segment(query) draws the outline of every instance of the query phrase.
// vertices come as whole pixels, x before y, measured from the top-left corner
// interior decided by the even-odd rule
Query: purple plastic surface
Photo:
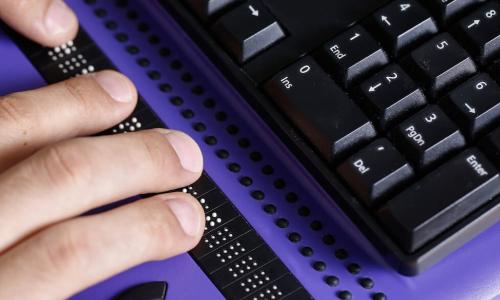
[[[500,293],[500,256],[495,254],[499,250],[500,224],[494,226],[431,269],[418,277],[403,277],[386,265],[382,258],[280,141],[221,75],[217,70],[170,17],[153,1],[137,1],[132,5],[139,13],[140,19],[150,24],[150,33],[156,33],[172,51],[172,58],[166,60],[158,55],[158,47],[146,42],[149,35],[137,32],[137,22],[126,19],[126,10],[117,8],[112,1],[97,1],[96,6],[88,6],[81,0],[67,1],[77,12],[83,26],[120,70],[132,78],[143,96],[169,127],[185,131],[190,134],[199,142],[204,153],[206,170],[310,293],[317,299],[334,299],[336,291],[351,290],[354,299],[369,299],[373,292],[382,291],[391,299],[495,299]],[[74,299],[106,299],[129,286],[146,281],[163,279],[169,282],[168,299],[219,299],[223,298],[194,263],[189,256],[183,255],[166,261],[144,264],[104,282],[74,297]],[[187,104],[195,113],[197,121],[203,121],[207,126],[209,134],[215,134],[219,141],[217,148],[230,149],[231,160],[240,163],[242,167],[241,175],[250,175],[255,179],[252,188],[264,190],[267,198],[262,202],[255,201],[249,195],[250,189],[239,185],[236,177],[226,169],[224,164],[214,153],[214,148],[203,143],[203,136],[191,129],[191,121],[181,118],[178,108],[173,108],[164,94],[158,91],[157,84],[149,79],[145,70],[135,63],[136,58],[124,51],[124,45],[112,38],[115,32],[104,29],[104,20],[96,18],[92,11],[96,7],[107,8],[108,18],[118,22],[120,31],[129,33],[130,43],[141,47],[141,56],[148,57],[151,63],[174,88],[173,94],[182,96]],[[251,149],[242,149],[237,147],[235,138],[225,132],[224,125],[214,119],[213,113],[200,104],[207,96],[217,100],[217,110],[224,110],[228,115],[228,123],[241,124],[241,135],[253,141]],[[276,174],[273,178],[284,177],[289,185],[285,191],[295,191],[301,199],[295,205],[283,201],[284,192],[273,189],[271,180],[260,175],[260,168],[267,163],[272,163]],[[195,77],[194,83],[188,85],[180,80],[179,72],[169,68],[169,63],[174,57],[183,62],[184,70],[189,70]],[[323,283],[323,276],[332,274],[340,278],[340,286],[333,288]],[[356,281],[362,277],[371,277],[376,283],[372,290],[363,289]],[[263,213],[262,208],[263,203],[274,203],[278,210],[277,216],[270,216]],[[356,262],[362,266],[361,274],[353,275],[347,272],[345,266],[349,262]],[[275,217],[284,217],[290,220],[290,227],[285,230],[277,228],[274,224]],[[334,249],[343,248],[349,251],[349,258],[343,262],[333,256]],[[324,245],[320,239],[324,233],[332,233],[336,239],[334,247]],[[315,251],[313,257],[303,258],[297,250],[303,246],[312,246]],[[249,159],[248,155],[251,150],[257,150],[263,154],[263,162],[256,164]],[[309,265],[316,260],[326,261],[327,268],[324,272],[317,272]],[[302,239],[297,245],[288,241],[286,234],[293,231],[301,233]],[[312,231],[308,225],[314,219],[323,221],[324,229],[318,232]],[[311,215],[305,218],[297,215],[296,210],[304,204],[311,208]],[[203,97],[193,95],[190,90],[196,84],[204,85],[205,93]],[[20,61],[19,54],[11,50],[10,55]],[[0,39],[0,47],[13,48],[4,42]],[[7,74],[0,71],[2,81]],[[26,80],[36,80],[34,74]],[[11,60],[3,56],[1,60]]]

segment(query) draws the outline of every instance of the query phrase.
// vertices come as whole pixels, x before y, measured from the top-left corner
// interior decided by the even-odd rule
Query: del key
[[[271,98],[291,120],[319,150],[327,160],[334,160],[360,144],[367,142],[376,135],[375,129],[370,121],[354,103],[321,68],[311,57],[307,56],[283,70],[266,83],[265,87]]]

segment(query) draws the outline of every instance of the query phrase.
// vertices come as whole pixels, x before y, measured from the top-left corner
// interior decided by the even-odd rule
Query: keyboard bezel
[[[280,139],[296,156],[300,161],[349,217],[395,269],[403,275],[414,276],[419,274],[438,262],[488,228],[496,223],[500,218],[500,195],[493,199],[419,249],[412,253],[406,253],[401,249],[382,227],[375,217],[351,192],[337,175],[304,138],[300,132],[278,111],[269,98],[258,89],[256,82],[244,74],[241,69],[229,55],[202,25],[200,21],[181,0],[160,0],[176,20],[194,41],[217,67],[231,84],[247,101],[258,114],[271,128]]]

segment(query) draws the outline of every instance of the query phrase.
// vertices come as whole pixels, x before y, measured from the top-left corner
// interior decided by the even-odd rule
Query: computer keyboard
[[[402,265],[401,272],[408,274],[418,273],[500,219],[500,97],[500,1],[448,0],[396,1],[356,0],[349,1],[229,0],[163,0],[168,8],[178,11],[183,23],[214,60],[285,141],[298,155],[373,241],[393,254]]]

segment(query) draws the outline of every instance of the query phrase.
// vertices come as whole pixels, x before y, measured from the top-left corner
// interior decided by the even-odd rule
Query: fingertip
[[[41,42],[47,46],[57,46],[74,39],[78,30],[78,21],[74,12],[61,0],[52,0],[47,7],[43,20],[42,33],[45,38]]]
[[[183,168],[188,171],[197,174],[200,176],[203,169],[203,158],[201,150],[197,143],[188,135],[179,131],[171,130],[167,132],[166,131],[165,136],[175,151]]]
[[[162,195],[162,199],[175,217],[182,230],[192,242],[192,247],[198,243],[203,233],[205,225],[205,217],[203,209],[197,200],[190,195],[183,193],[171,193],[169,194]]]
[[[111,70],[107,70],[99,72],[93,74],[96,81],[101,87],[111,98],[117,102],[122,103],[129,103],[137,101],[137,91],[135,86],[129,78],[122,74],[118,72]]]

